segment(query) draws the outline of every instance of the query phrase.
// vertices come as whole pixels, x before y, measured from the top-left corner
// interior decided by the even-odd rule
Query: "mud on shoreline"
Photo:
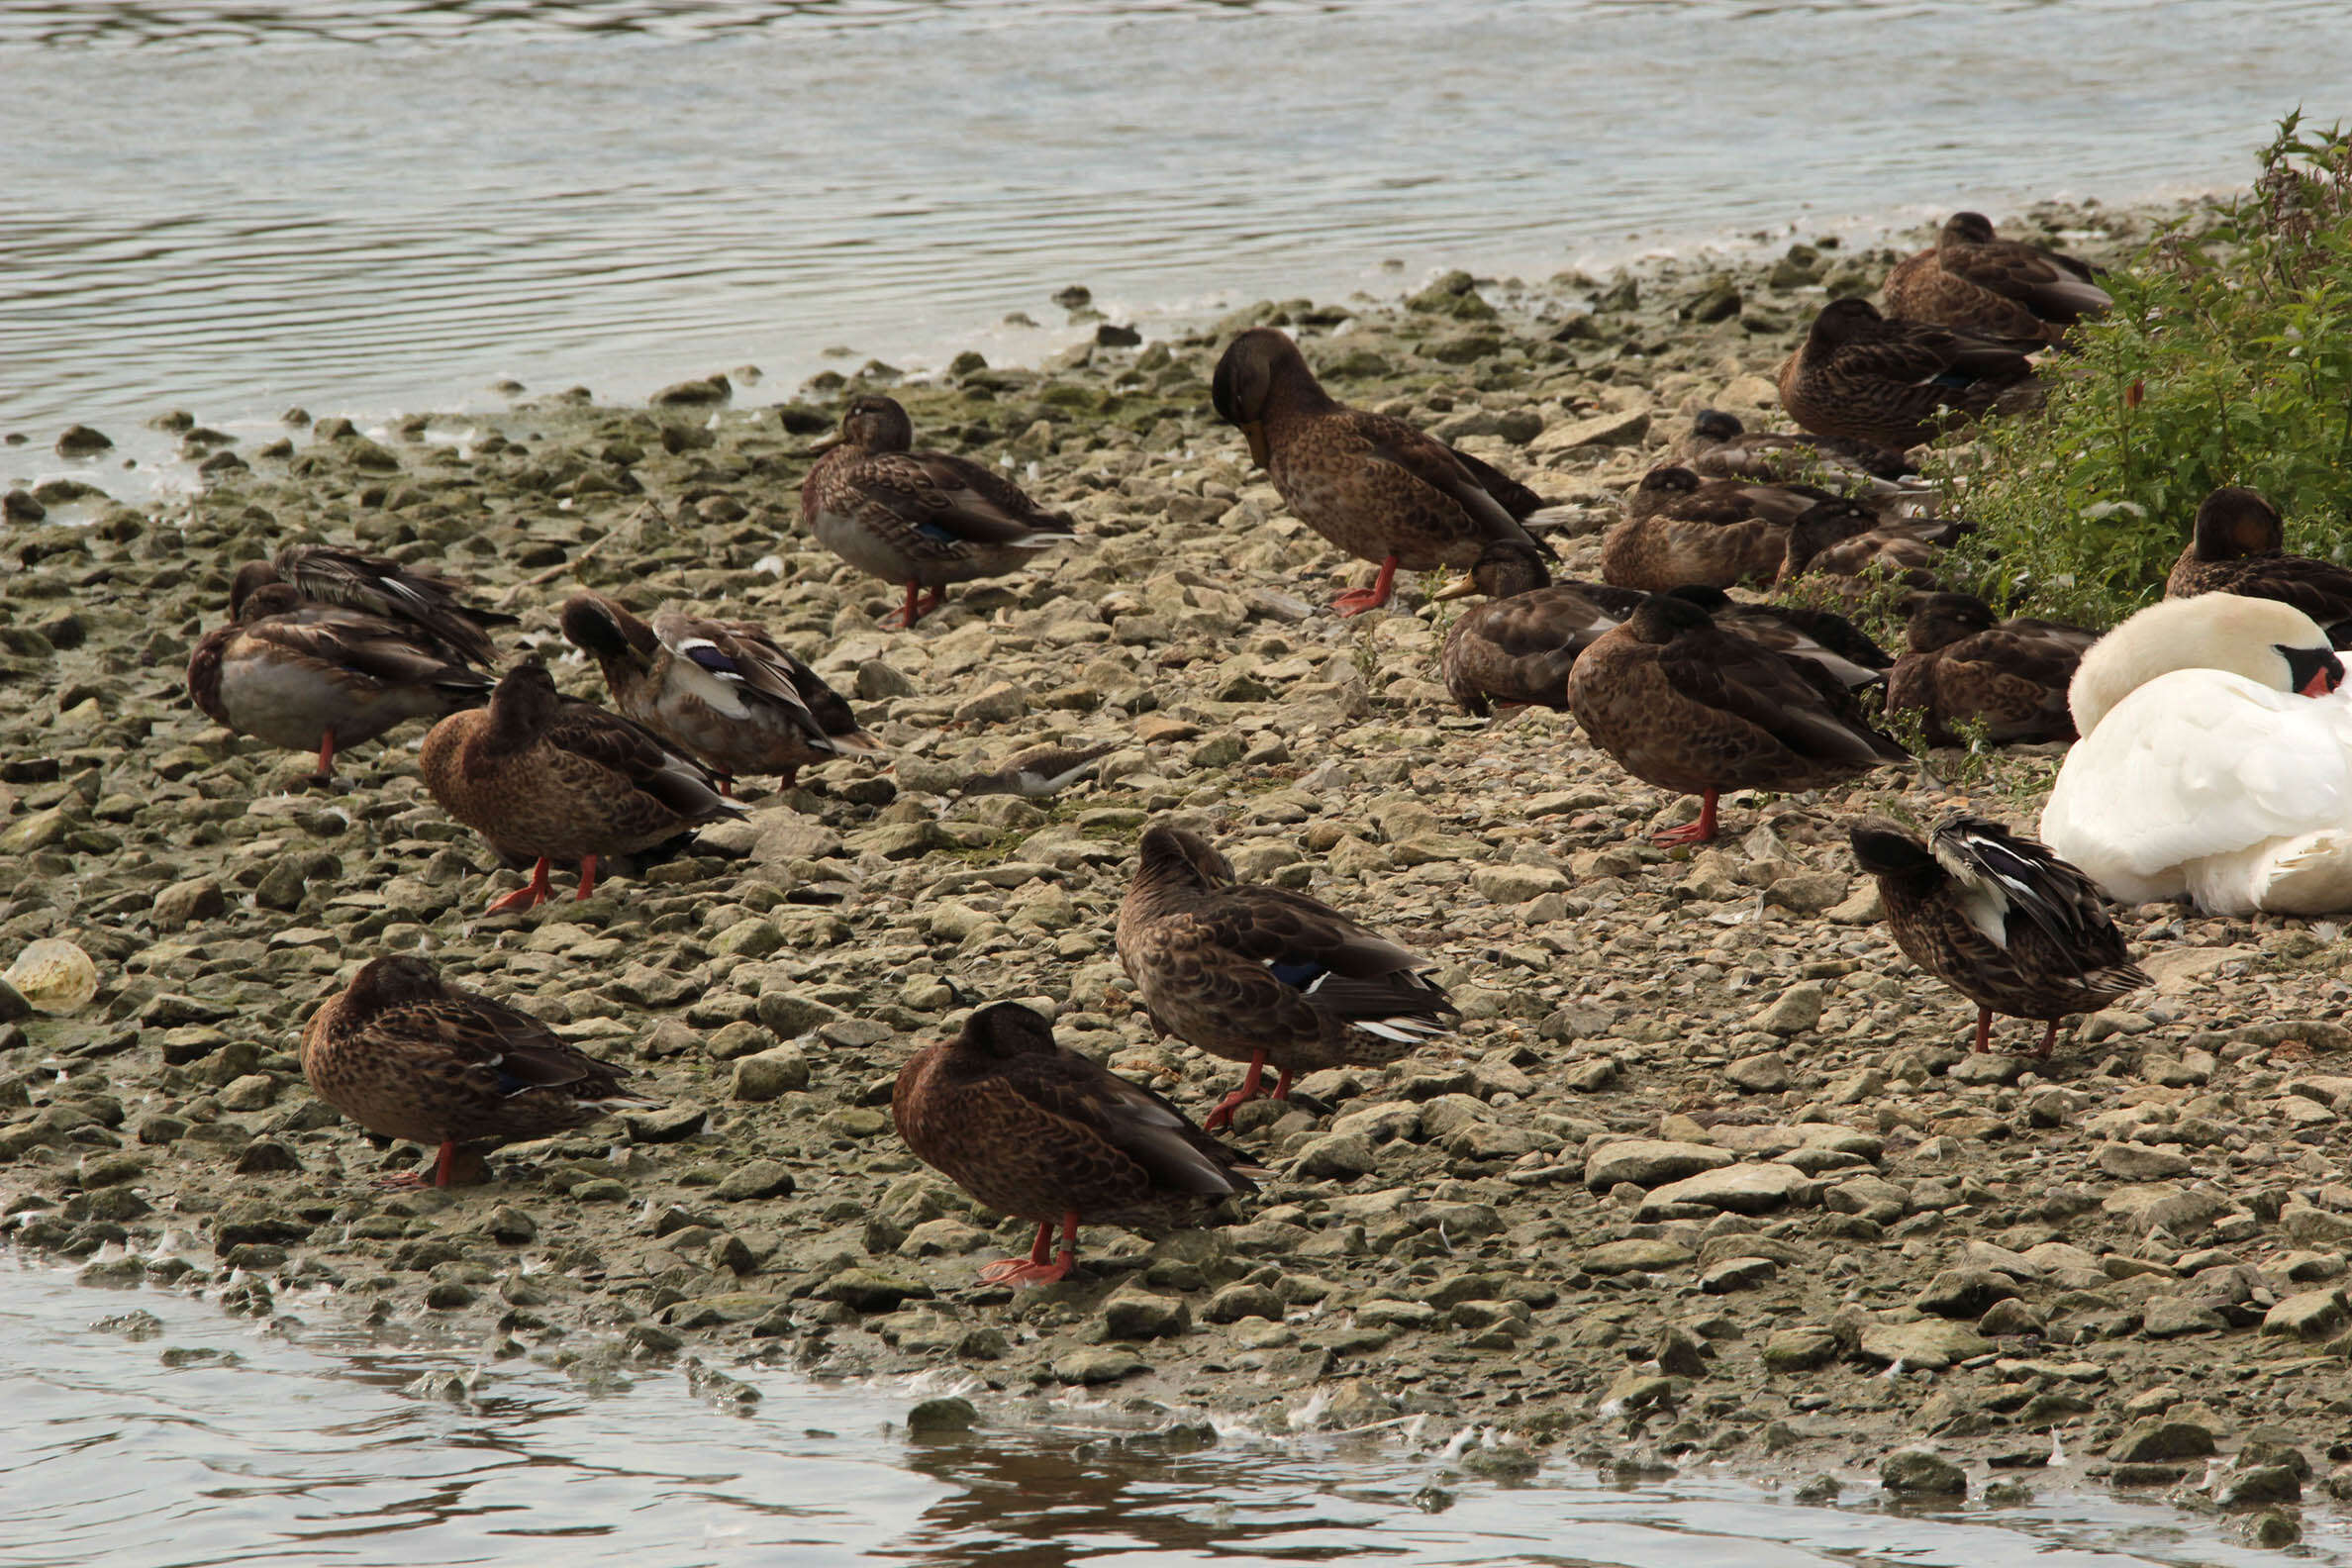
[[[334,1282],[364,1313],[469,1325],[501,1354],[784,1359],[821,1376],[936,1370],[1013,1399],[1078,1386],[1182,1420],[1200,1409],[1349,1429],[1423,1412],[1495,1434],[1462,1462],[1507,1477],[1556,1455],[1637,1467],[1702,1456],[1792,1479],[1889,1464],[1901,1491],[1992,1486],[2089,1476],[2250,1510],[2352,1489],[2352,1315],[2343,1289],[2352,1225],[2340,1111],[2352,1094],[2337,930],[2303,920],[2218,921],[2148,905],[2123,921],[2160,987],[2087,1023],[2050,1063],[1964,1053],[1971,1009],[1897,955],[1842,843],[1849,813],[1938,803],[1891,770],[1849,794],[1727,799],[1728,837],[1693,857],[1641,839],[1691,807],[1630,780],[1553,714],[1491,727],[1458,717],[1433,679],[1442,616],[1417,584],[1391,613],[1340,623],[1321,608],[1338,580],[1368,577],[1290,517],[1207,405],[1216,348],[1238,325],[1285,324],[1343,398],[1406,415],[1582,511],[1566,569],[1586,576],[1617,498],[1704,406],[1770,422],[1770,371],[1827,292],[1871,288],[1893,257],[1798,247],[1772,264],[1523,284],[1449,277],[1402,303],[1267,303],[1182,340],[1079,348],[1038,372],[963,360],[935,385],[861,373],[908,404],[922,442],[1005,459],[1091,538],[1027,576],[976,586],[908,636],[873,629],[892,598],[800,534],[796,484],[844,388],[824,377],[779,407],[713,380],[679,385],[642,410],[527,394],[508,415],[411,418],[371,434],[329,420],[253,448],[189,431],[208,488],[152,514],[51,489],[2,531],[0,960],[37,936],[70,937],[100,964],[97,1003],[66,1020],[0,1005],[0,1230],[22,1248],[83,1258],[89,1284],[200,1289],[259,1317],[286,1283]],[[298,537],[349,541],[464,575],[555,654],[554,607],[573,584],[761,618],[845,690],[897,765],[838,762],[577,903],[487,921],[480,905],[520,880],[422,793],[410,730],[351,755],[346,789],[288,793],[305,760],[222,734],[184,703],[180,664],[240,563]],[[1434,953],[1466,1017],[1458,1037],[1380,1070],[1308,1079],[1335,1116],[1244,1106],[1237,1140],[1279,1172],[1235,1225],[1160,1239],[1090,1227],[1077,1281],[1018,1295],[973,1284],[978,1263],[1027,1244],[900,1148],[887,1110],[897,1064],[957,1007],[1012,996],[1057,1013],[1059,1037],[1203,1113],[1235,1069],[1150,1036],[1113,957],[1109,931],[1142,823],[1169,811],[1221,834],[1242,874],[1295,884]],[[501,1154],[490,1186],[395,1197],[369,1185],[418,1151],[378,1149],[307,1093],[292,1051],[308,1009],[366,956],[415,949],[636,1071],[668,1108]],[[955,793],[998,758],[1042,739],[1117,739],[1102,776],[1047,802]],[[2031,826],[2056,748],[1938,761],[1981,811]],[[2144,237],[2149,214],[2048,209],[2030,215],[2096,254]],[[571,658],[558,680],[601,697],[593,667]]]

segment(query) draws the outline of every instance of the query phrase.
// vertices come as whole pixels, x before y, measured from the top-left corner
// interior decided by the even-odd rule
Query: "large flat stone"
[[[1606,1192],[1622,1181],[1647,1188],[1731,1165],[1734,1157],[1729,1151],[1703,1144],[1663,1139],[1628,1139],[1600,1146],[1587,1159],[1584,1177],[1587,1187],[1596,1192]]]
[[[1776,1163],[1728,1165],[1653,1189],[1642,1204],[1640,1215],[1653,1218],[1676,1214],[1680,1205],[1694,1205],[1746,1215],[1763,1214],[1782,1208],[1816,1185],[1796,1168]]]
[[[1957,1363],[1996,1351],[1997,1346],[1964,1323],[1938,1321],[1925,1321],[1916,1323],[1875,1325],[1862,1331],[1858,1349],[1864,1359],[1881,1364],[1901,1362],[1904,1367],[1943,1370]]]

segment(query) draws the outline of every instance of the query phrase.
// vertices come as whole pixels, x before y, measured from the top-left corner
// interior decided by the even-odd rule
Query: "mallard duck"
[[[1289,510],[1336,547],[1381,565],[1373,586],[1340,594],[1332,603],[1344,616],[1387,605],[1397,569],[1468,568],[1488,540],[1508,539],[1547,554],[1555,553],[1523,525],[1542,504],[1532,492],[1397,419],[1343,406],[1325,393],[1293,341],[1273,328],[1243,332],[1227,346],[1214,373],[1213,398],[1219,416],[1244,433],[1253,459],[1266,470]]]
[[[1987,739],[1996,744],[2074,739],[2076,732],[2067,703],[2067,689],[2086,650],[2099,638],[2099,633],[2050,621],[2020,618],[2000,622],[1984,600],[1968,594],[1934,593],[1920,596],[1910,609],[1907,633],[1910,650],[1888,676],[1887,711],[1918,713],[1929,745],[1959,744],[1958,726],[1980,724]]]
[[[1116,936],[1120,959],[1156,1028],[1218,1057],[1249,1064],[1241,1086],[1225,1097],[1202,1124],[1209,1131],[1229,1125],[1238,1106],[1262,1094],[1262,1071],[1271,1064],[1279,1076],[1271,1097],[1289,1100],[1294,1075],[1344,1064],[1383,1065],[1451,1030],[1458,1010],[1426,973],[1436,964],[1301,892],[1235,881],[1229,861],[1197,834],[1161,822],[1146,829],[1140,844],[1137,871],[1121,907]]]
[[[1038,1225],[1031,1255],[989,1264],[979,1272],[982,1282],[1029,1287],[1063,1279],[1075,1264],[1077,1230],[1083,1222],[1157,1226],[1203,1224],[1228,1198],[1253,1194],[1264,1169],[1195,1126],[1169,1101],[1057,1044],[1049,1022],[1018,1003],[993,1003],[974,1012],[954,1038],[925,1047],[903,1065],[893,1090],[892,1113],[901,1139],[919,1158],[944,1173],[986,1208]],[[1057,1256],[1048,1257],[1057,1223],[1062,1236]]]
[[[1659,843],[1705,842],[1716,836],[1716,797],[1725,789],[1808,789],[1852,778],[1881,763],[1910,760],[1899,744],[1866,723],[1848,690],[1816,665],[1783,655],[1717,627],[1703,607],[1669,595],[1651,595],[1623,625],[1595,641],[1578,659],[1569,684],[1570,709],[1593,742],[1635,776],[1661,787],[1703,797],[1698,821],[1654,835]]]
[[[1904,488],[1903,481],[1916,476],[1918,470],[1900,453],[1832,438],[1749,432],[1735,415],[1713,409],[1701,411],[1674,449],[1681,464],[1703,478],[1725,478],[1764,483],[1801,482],[1815,474],[1827,474],[1846,486],[1859,485],[1873,491]]]
[[[1492,704],[1539,706],[1566,711],[1568,678],[1579,652],[1630,616],[1646,596],[1638,590],[1579,582],[1553,583],[1539,556],[1508,540],[1490,543],[1470,575],[1432,596],[1443,601],[1483,592],[1489,602],[1466,611],[1448,631],[1439,659],[1442,678],[1457,703],[1469,714],[1485,718]],[[1819,664],[1847,686],[1876,684],[1892,660],[1845,618],[1826,612],[1734,601],[1719,589],[1686,585],[1671,592],[1707,609],[1717,625],[1776,650]]]
[[[2071,325],[2106,314],[2113,300],[2096,281],[2102,271],[2088,262],[2030,244],[1997,239],[1993,224],[1981,214],[1961,211],[1946,221],[1934,245],[1897,264],[1882,287],[1888,311],[1895,316],[1933,323],[1992,338],[2059,343]]]
[[[1015,484],[980,462],[949,453],[912,450],[913,427],[904,407],[887,396],[863,395],[848,403],[838,435],[823,444],[801,487],[803,520],[822,543],[862,572],[905,587],[905,604],[882,624],[908,628],[943,603],[949,585],[1019,571],[1041,549],[1078,539],[1066,515],[1045,510]]]
[[[488,914],[528,909],[549,898],[548,871],[551,858],[579,861],[578,900],[593,894],[598,857],[648,848],[703,824],[743,814],[719,794],[711,772],[667,746],[650,731],[629,719],[559,693],[543,663],[535,658],[516,665],[498,684],[486,708],[453,715],[438,724],[425,738],[419,765],[429,790],[441,808],[508,853],[537,857],[532,883],[491,903]]]
[[[1789,528],[1773,584],[1784,587],[1805,573],[1829,578],[1894,580],[1921,593],[1940,591],[1946,547],[1975,532],[1975,525],[1961,520],[1940,518],[1886,518],[1855,502],[1836,499],[1818,504]]]
[[[1957,332],[1929,323],[1886,318],[1862,298],[1831,301],[1815,319],[1803,345],[1780,365],[1777,382],[1784,407],[1798,426],[1816,435],[1850,440],[1893,450],[1907,450],[1951,427],[1998,409],[2008,411],[2030,405],[2038,393],[2030,360],[2013,344]]]
[[[1730,479],[1703,480],[1688,468],[1671,465],[1650,470],[1627,499],[1626,515],[1604,535],[1600,560],[1603,578],[1609,585],[1660,593],[1688,583],[1722,588],[1741,582],[1769,580],[1784,555],[1788,530],[1793,521],[1830,496],[1814,487],[1752,484]]]
[[[564,637],[598,660],[617,709],[716,772],[723,795],[738,774],[774,774],[789,789],[800,767],[836,755],[883,750],[882,743],[860,729],[845,699],[756,624],[707,620],[665,610],[648,625],[604,595],[581,591],[565,601],[559,618]]]
[[[232,584],[231,615],[237,616],[245,598],[259,588],[279,583],[290,584],[304,600],[341,606],[409,626],[438,643],[449,660],[491,669],[499,659],[491,629],[520,624],[517,616],[464,603],[464,584],[441,574],[361,552],[323,544],[288,544],[278,549],[271,561],[249,561],[239,569]]]
[[[2316,623],[2294,607],[2267,599],[2209,594],[2158,603],[2136,614],[2092,646],[2076,672],[2068,697],[2081,739],[2068,751],[2040,820],[2041,837],[2122,902],[2190,898],[2211,914],[2328,914],[2352,909],[2352,698],[2342,690],[2346,666]]]
[[[285,749],[317,752],[316,784],[331,781],[336,751],[374,738],[410,719],[436,719],[484,703],[492,689],[488,677],[444,656],[440,645],[411,627],[338,606],[309,603],[289,584],[252,586],[242,598],[236,622],[204,634],[190,653],[186,678],[189,695],[196,708],[229,729]]]
[[[1014,794],[1029,799],[1045,799],[1094,772],[1103,758],[1120,748],[1116,739],[1065,744],[1049,741],[1027,747],[986,770],[973,773],[956,789],[960,798],[992,794]]]
[[[372,1134],[438,1146],[433,1186],[450,1186],[460,1151],[478,1154],[508,1142],[539,1138],[588,1124],[623,1107],[658,1103],[626,1087],[627,1070],[583,1053],[553,1034],[542,1022],[485,996],[444,982],[431,963],[410,954],[372,958],[312,1016],[300,1044],[303,1072],[314,1092]],[[389,1185],[424,1185],[421,1174],[394,1179]]]
[[[2352,569],[2321,558],[2284,554],[2284,528],[2278,512],[2257,492],[2240,486],[2214,490],[2199,507],[2191,540],[2167,576],[2166,598],[2179,599],[2214,591],[2275,600],[2295,606],[2325,628],[2336,647],[2352,647]]]
[[[1849,831],[1856,863],[1877,881],[1895,942],[1913,962],[1957,989],[1980,1009],[1973,1049],[1987,1051],[1995,1013],[2048,1021],[2036,1057],[2049,1056],[2059,1022],[2068,1015],[2094,1012],[2153,982],[2132,963],[2124,938],[2109,920],[2093,880],[2040,844],[1982,818],[1954,814],[1933,829],[1925,844],[1886,819],[1863,819]]]

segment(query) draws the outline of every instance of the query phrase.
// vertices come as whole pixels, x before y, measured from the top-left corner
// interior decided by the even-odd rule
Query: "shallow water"
[[[629,399],[679,376],[754,362],[778,389],[829,363],[937,364],[960,345],[1023,360],[1078,334],[1048,296],[1083,281],[1112,317],[1154,326],[1257,297],[1397,289],[1444,264],[1522,274],[1763,231],[1856,232],[2065,192],[2115,200],[2242,181],[2271,121],[2301,100],[2325,119],[2352,89],[2352,34],[2333,0],[12,0],[0,9],[0,93],[10,105],[0,225],[0,425],[37,438],[0,465],[13,480],[69,418],[118,427],[177,405],[218,426],[274,416],[288,404],[361,414],[479,403],[494,376]],[[1010,310],[1034,315],[1037,332],[996,326]]]
[[[1101,1401],[1029,1407],[1038,1423],[989,1425],[962,1441],[913,1441],[894,1423],[919,1395],[902,1388],[819,1386],[772,1368],[730,1368],[764,1396],[742,1416],[693,1390],[683,1370],[637,1365],[594,1378],[476,1354],[436,1334],[352,1330],[331,1298],[280,1298],[277,1324],[225,1316],[210,1301],[157,1291],[94,1291],[0,1252],[0,1363],[10,1374],[0,1413],[0,1566],[18,1568],[85,1562],[128,1568],[269,1562],[359,1568],[409,1564],[693,1568],[706,1564],[1164,1565],[1275,1565],[1361,1558],[1383,1564],[1606,1565],[1610,1568],[2025,1568],[2277,1563],[2231,1539],[2225,1525],[2030,1477],[2038,1499],[2021,1507],[1898,1514],[1881,1511],[1867,1479],[1850,1475],[1843,1507],[1810,1507],[1714,1471],[1618,1486],[1555,1463],[1522,1488],[1448,1475],[1435,1429],[1415,1448],[1392,1434],[1352,1438],[1273,1436],[1232,1427],[1204,1452],[1152,1455],[1122,1444],[1140,1428]],[[2308,1563],[2352,1565],[2352,1530],[2313,1510],[2305,1520]],[[419,1378],[453,1372],[470,1379],[470,1397],[441,1398],[416,1388]],[[96,1325],[136,1308],[162,1322],[152,1338]]]

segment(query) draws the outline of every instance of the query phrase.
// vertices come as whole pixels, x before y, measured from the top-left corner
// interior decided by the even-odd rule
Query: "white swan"
[[[2126,904],[2190,896],[2208,912],[2313,914],[2352,909],[2352,694],[2341,689],[2345,668],[2315,621],[2285,603],[2226,594],[2161,602],[2126,621],[2089,649],[2070,687],[2069,700],[2082,738],[2069,752],[2039,824],[2043,840]]]

